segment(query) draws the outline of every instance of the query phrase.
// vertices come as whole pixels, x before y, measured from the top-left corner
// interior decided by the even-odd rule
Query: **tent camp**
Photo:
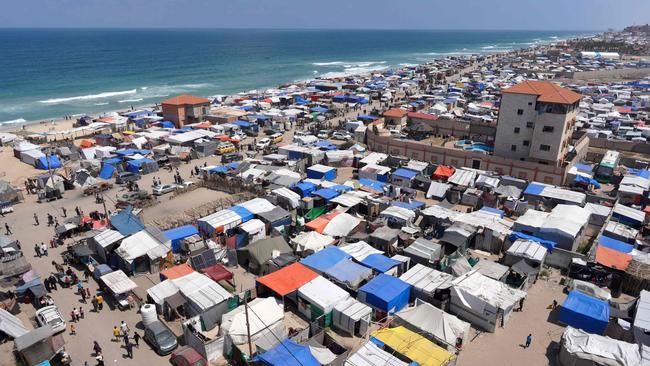
[[[451,352],[457,352],[457,344],[465,344],[469,342],[470,324],[430,304],[417,300],[414,307],[405,308],[396,314],[397,323],[403,325],[407,328],[419,334],[425,335],[439,345]]]
[[[350,356],[345,362],[344,366],[374,366],[378,365],[391,366],[408,366],[408,363],[402,361],[391,353],[383,350],[372,342],[366,342],[363,346]]]
[[[164,231],[165,236],[171,241],[171,247],[173,252],[177,253],[181,251],[181,241],[186,238],[194,235],[198,234],[198,230],[195,226],[191,225],[185,225],[175,228]]]
[[[380,274],[358,290],[358,300],[370,306],[381,313],[386,314],[392,314],[400,310],[408,304],[411,286],[407,283],[397,278],[384,274]],[[378,317],[383,319],[383,316]]]
[[[291,254],[292,250],[281,235],[276,237],[268,237],[264,239],[258,240],[238,250],[238,259],[241,265],[246,265],[252,273],[263,274],[268,270],[270,260],[279,255],[284,254]]]
[[[561,307],[558,320],[563,323],[576,328],[584,330],[590,333],[602,335],[605,331],[609,322],[610,312],[609,304],[605,301],[590,296],[578,291],[571,291]]]
[[[436,304],[440,301],[436,299],[436,293],[440,290],[448,290],[452,283],[453,276],[451,275],[420,264],[416,264],[398,278],[412,286],[411,295],[411,300],[418,298],[424,301]]]
[[[279,343],[277,338],[282,339],[286,337],[287,331],[283,323],[284,315],[284,308],[282,304],[271,296],[270,298],[257,298],[248,303],[249,312],[247,318],[244,306],[240,306],[223,315],[221,325],[221,332],[225,334],[230,343],[236,345],[242,345],[247,343],[249,333],[251,342],[263,349],[269,349]],[[230,347],[227,340],[224,350],[229,350]],[[248,349],[243,346],[242,349]]]
[[[341,213],[332,218],[327,224],[321,233],[335,237],[344,237],[350,234],[362,221],[358,218],[346,213]]]

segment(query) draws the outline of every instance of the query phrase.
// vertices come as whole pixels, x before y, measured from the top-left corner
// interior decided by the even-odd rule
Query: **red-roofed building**
[[[581,95],[551,82],[528,80],[503,90],[501,100],[495,143],[494,155],[512,159],[538,162],[542,164],[557,166],[561,165],[567,154],[577,113]]]
[[[210,100],[201,97],[189,95],[180,95],[163,101],[161,102],[164,119],[173,122],[177,128],[181,128],[188,123],[200,122],[204,116],[208,114],[210,109]]]
[[[385,123],[385,127],[391,129],[395,128],[400,129],[407,125],[407,119],[408,111],[398,108],[393,108],[386,111],[383,115]]]

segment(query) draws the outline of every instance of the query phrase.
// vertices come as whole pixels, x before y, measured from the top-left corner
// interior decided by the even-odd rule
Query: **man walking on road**
[[[39,226],[39,221],[38,216],[35,212],[33,215],[35,222],[35,226]]]
[[[12,233],[12,232],[8,223],[5,223],[6,235],[11,235]]]
[[[132,359],[133,359],[133,344],[127,341],[126,345],[126,349],[128,357]]]
[[[532,334],[529,334],[526,339],[525,347],[523,348],[528,348],[530,345],[532,341]]]

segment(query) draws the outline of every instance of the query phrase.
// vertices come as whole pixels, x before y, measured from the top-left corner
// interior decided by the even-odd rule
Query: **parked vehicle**
[[[277,133],[270,136],[270,138],[272,143],[275,144],[279,143],[283,141],[283,134],[281,133]]]
[[[166,355],[172,352],[178,345],[177,340],[173,333],[159,321],[154,321],[147,326],[144,333],[144,340],[160,355]]]
[[[222,143],[218,145],[216,150],[218,154],[222,155],[228,153],[233,152],[237,151],[236,150],[235,146],[231,143]]]
[[[221,158],[221,163],[224,164],[230,163],[236,161],[242,160],[243,158],[241,154],[237,153],[225,153],[227,154],[223,154]]]
[[[173,352],[170,358],[171,364],[175,366],[207,366],[207,362],[202,355],[198,353],[195,349],[189,346],[182,346]]]
[[[140,191],[135,191],[127,192],[117,196],[117,200],[120,201],[131,202],[138,199],[143,199],[147,198],[149,194],[144,190],[138,190]]]
[[[345,132],[335,131],[332,135],[332,139],[347,141],[351,140],[352,138],[353,137],[349,134]]]
[[[165,184],[156,186],[152,189],[152,193],[155,195],[160,196],[164,194],[170,193],[177,189],[179,185],[173,184]]]
[[[320,130],[318,133],[317,137],[323,139],[328,139],[330,136],[332,132],[331,130]]]
[[[133,182],[141,179],[141,175],[136,173],[128,172],[122,172],[117,175],[116,180],[116,184],[125,184],[129,182]]]
[[[568,293],[569,292],[575,290],[581,292],[585,294],[605,301],[609,301],[612,297],[610,292],[608,290],[601,288],[596,285],[592,283],[575,279],[573,279],[568,282],[566,289]]]
[[[259,140],[256,145],[256,149],[261,150],[262,150],[268,147],[271,143],[271,139],[269,138],[264,138],[260,140]]]
[[[51,306],[46,306],[36,311],[36,320],[40,327],[47,325],[51,326],[57,333],[65,331],[66,327],[66,323],[60,313],[56,305],[49,305]]]

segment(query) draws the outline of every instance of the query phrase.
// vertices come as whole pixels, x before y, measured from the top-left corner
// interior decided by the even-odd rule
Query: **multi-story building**
[[[177,128],[182,128],[187,123],[200,122],[203,117],[209,113],[210,109],[210,100],[201,97],[189,95],[181,95],[166,100],[161,103],[164,118],[174,123]]]
[[[567,154],[577,113],[581,95],[553,83],[545,81],[533,81],[529,80],[503,90],[502,94],[495,140],[494,155],[514,159],[536,162],[547,165],[560,166],[563,162]]]

